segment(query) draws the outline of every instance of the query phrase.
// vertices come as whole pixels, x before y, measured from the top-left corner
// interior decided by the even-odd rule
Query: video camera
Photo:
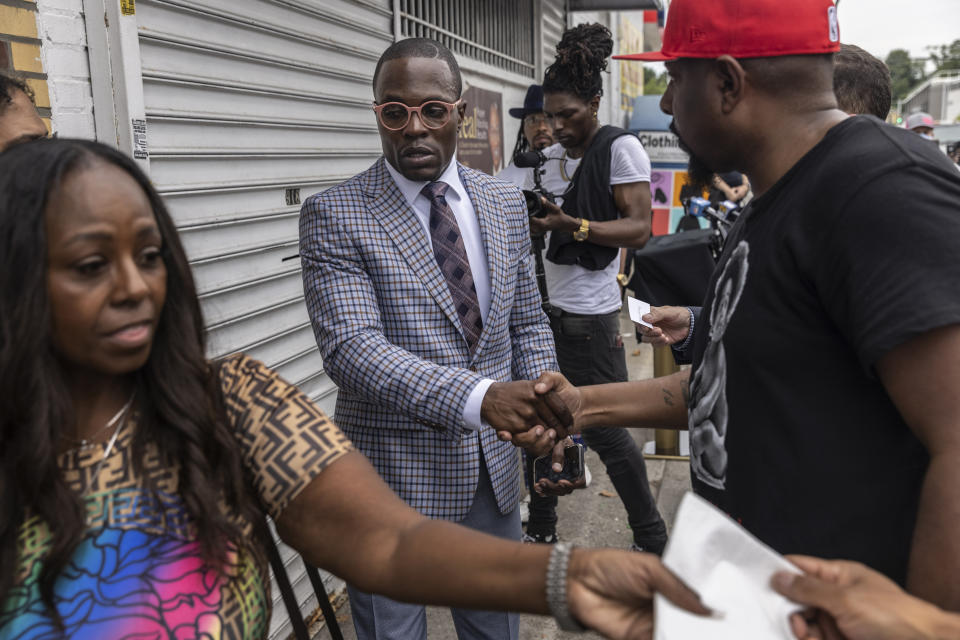
[[[523,189],[523,193],[526,200],[527,211],[530,218],[541,218],[546,216],[541,200],[541,196],[556,204],[556,199],[554,195],[543,188],[541,181],[542,167],[548,159],[544,154],[536,150],[532,150],[516,154],[514,158],[514,165],[519,168],[532,168],[534,177],[534,190]]]

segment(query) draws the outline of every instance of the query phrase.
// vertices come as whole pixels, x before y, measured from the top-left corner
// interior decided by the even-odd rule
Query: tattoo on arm
[[[667,406],[674,406],[674,394],[670,390],[666,388],[662,388],[663,395],[664,401]]]

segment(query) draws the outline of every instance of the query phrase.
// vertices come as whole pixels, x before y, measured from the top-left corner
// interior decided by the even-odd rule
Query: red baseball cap
[[[833,0],[713,0],[707,4],[701,0],[673,0],[669,6],[661,51],[655,52],[615,55],[614,59],[653,61],[667,61],[679,58],[715,58],[725,54],[740,58],[768,57],[837,52],[840,48],[840,41],[836,7]]]

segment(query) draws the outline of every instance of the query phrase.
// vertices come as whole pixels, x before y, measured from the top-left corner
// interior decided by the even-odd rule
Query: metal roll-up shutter
[[[210,338],[210,357],[242,351],[263,361],[315,399],[331,416],[337,389],[324,370],[304,304],[299,259],[283,260],[298,253],[298,218],[301,200],[368,168],[380,154],[379,138],[370,106],[372,69],[381,52],[394,40],[390,0],[143,0],[137,3],[137,20],[152,180],[165,199],[180,230],[196,278]],[[309,583],[289,550],[281,548],[297,593],[307,612],[312,611]],[[286,636],[290,629],[274,588],[275,612],[270,638]]]
[[[544,69],[553,63],[556,53],[556,46],[559,42],[563,32],[566,28],[566,21],[567,17],[564,0],[543,0],[541,4],[541,25],[543,60]]]

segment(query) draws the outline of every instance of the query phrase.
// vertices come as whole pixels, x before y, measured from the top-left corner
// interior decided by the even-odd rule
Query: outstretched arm
[[[282,538],[302,553],[308,562],[331,570],[360,588],[403,600],[430,604],[545,613],[545,573],[549,549],[541,545],[524,545],[489,536],[448,522],[428,520],[405,504],[388,488],[369,462],[303,393],[257,361],[240,355],[217,364],[222,393],[230,399],[226,411],[259,502],[274,519]],[[682,606],[703,612],[694,595],[661,566],[657,557],[632,552],[575,550],[572,554],[566,583],[570,611],[582,622],[616,638],[645,636],[633,629],[646,629],[649,638],[652,589],[659,590]]]
[[[642,428],[656,428],[687,429],[687,406],[689,398],[689,371],[681,371],[668,376],[636,381],[588,386],[581,388],[580,412],[574,423],[583,429],[622,426]],[[543,388],[538,385],[537,390],[545,392],[551,383],[546,382]],[[554,373],[552,379],[557,380]]]
[[[449,522],[430,520],[416,513],[394,495],[360,453],[352,452],[332,463],[295,498],[278,519],[278,530],[285,541],[302,553],[309,563],[328,569],[361,589],[405,601],[450,606],[546,614],[545,581],[550,546],[528,545],[496,538]],[[624,551],[576,549],[572,555],[567,578],[567,595],[571,613],[582,623],[612,638],[649,638],[652,631],[652,594],[655,589],[682,607],[700,614],[708,613],[696,596],[651,555]]]
[[[687,429],[687,408],[689,400],[689,371],[685,370],[667,376],[645,380],[577,387],[573,386],[563,375],[557,372],[549,372],[540,377],[535,389],[556,412],[569,411],[573,417],[573,428],[569,430],[557,429],[557,438],[588,429],[610,427],[619,427]],[[512,441],[521,446],[525,445],[517,441],[518,435],[524,434],[521,429],[512,430],[498,428],[498,436],[505,441]]]
[[[960,616],[948,613],[931,604],[907,594],[892,581],[881,574],[859,563],[840,560],[826,560],[803,556],[788,556],[788,559],[805,572],[800,575],[784,572],[774,576],[773,587],[788,599],[816,610],[811,614],[795,614],[791,618],[791,625],[797,640],[812,640],[816,638],[827,638],[831,640],[899,640],[905,638],[914,638],[918,640],[943,640],[960,637]]]

